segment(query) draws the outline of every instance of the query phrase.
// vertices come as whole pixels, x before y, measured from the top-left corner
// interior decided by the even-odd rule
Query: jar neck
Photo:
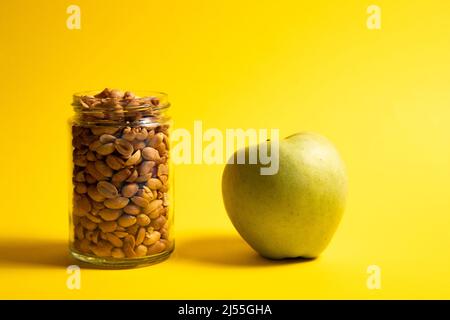
[[[161,124],[170,121],[170,117],[168,113],[168,108],[151,113],[146,111],[132,112],[103,111],[101,112],[76,112],[73,118],[73,123],[79,125],[94,126],[98,125],[113,126],[148,126],[155,123]]]

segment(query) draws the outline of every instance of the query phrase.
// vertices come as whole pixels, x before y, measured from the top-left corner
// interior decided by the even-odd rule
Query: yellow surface
[[[382,30],[368,30],[366,25],[368,1],[355,0],[349,1],[109,1],[22,1],[4,1],[0,15],[1,48],[0,53],[1,86],[0,167],[1,183],[0,222],[0,298],[7,298],[412,298],[450,298],[450,62],[450,3],[446,1],[376,1],[382,10]],[[170,93],[176,127],[192,128],[194,120],[203,120],[204,128],[280,128],[282,137],[303,129],[323,133],[335,143],[348,167],[350,186],[348,206],[342,222],[330,246],[318,260],[307,262],[271,262],[258,257],[239,237],[229,222],[222,204],[220,185],[222,165],[177,165],[175,187],[177,248],[170,260],[155,266],[132,270],[110,270],[81,269],[81,290],[67,290],[66,266],[75,262],[67,258],[68,209],[69,165],[67,120],[71,114],[71,94],[76,91],[106,87],[160,90]],[[66,25],[66,7],[73,3],[81,6],[81,30],[67,30]],[[373,263],[381,268],[381,290],[368,290],[366,268]]]

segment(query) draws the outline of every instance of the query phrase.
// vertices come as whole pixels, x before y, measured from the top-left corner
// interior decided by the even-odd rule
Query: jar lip
[[[103,90],[89,90],[87,91],[74,92],[72,105],[75,111],[85,113],[97,112],[100,110],[106,110],[115,105],[122,105],[125,112],[130,111],[136,112],[137,111],[141,111],[150,110],[155,112],[159,112],[169,108],[170,104],[168,101],[168,96],[166,93],[158,91],[142,90],[133,91],[133,98],[94,97],[100,94]],[[86,99],[89,100],[98,101],[101,107],[89,107],[82,101]],[[132,105],[128,102],[136,102],[138,105]]]

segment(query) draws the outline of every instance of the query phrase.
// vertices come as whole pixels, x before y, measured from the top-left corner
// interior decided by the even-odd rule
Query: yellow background
[[[0,53],[1,88],[0,165],[0,298],[6,298],[322,298],[450,298],[450,3],[446,1],[330,1],[213,1],[113,1],[109,0],[29,1],[4,1],[0,15],[1,48]],[[75,262],[67,257],[69,164],[67,119],[71,116],[71,93],[82,90],[100,89],[106,86],[128,89],[162,90],[169,94],[176,126],[192,130],[193,120],[203,120],[204,128],[280,128],[282,137],[304,129],[322,133],[333,141],[347,164],[350,183],[348,206],[342,222],[331,244],[319,259],[302,263],[267,261],[255,254],[239,237],[226,216],[221,199],[220,181],[223,165],[178,165],[175,169],[176,251],[168,261],[151,267],[129,270],[108,270],[82,269],[81,290],[67,290],[66,266]],[[370,30],[366,28],[367,6],[377,4],[382,8],[382,30]],[[68,30],[66,9],[71,3],[81,6],[81,30]],[[366,268],[372,264],[381,266],[381,290],[368,290]]]

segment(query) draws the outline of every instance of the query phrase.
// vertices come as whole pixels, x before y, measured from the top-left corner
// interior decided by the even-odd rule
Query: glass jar
[[[169,154],[169,130],[171,126],[171,120],[168,114],[169,104],[166,94],[157,92],[142,92],[138,95],[128,92],[106,89],[101,92],[82,92],[74,95],[72,105],[76,114],[70,122],[72,137],[72,176],[73,190],[70,208],[70,251],[73,256],[82,261],[102,266],[117,267],[129,267],[154,263],[166,259],[174,249],[174,240],[172,235],[173,215],[172,173]]]

